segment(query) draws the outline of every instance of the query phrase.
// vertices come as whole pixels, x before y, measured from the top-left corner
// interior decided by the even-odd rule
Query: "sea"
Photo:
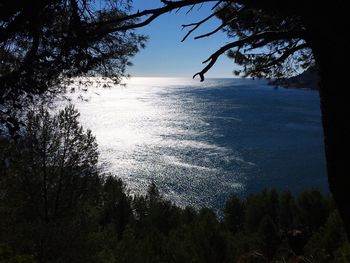
[[[155,183],[164,197],[180,206],[209,207],[221,211],[226,201],[232,195],[242,196],[266,189],[288,190],[296,194],[306,189],[316,188],[327,194],[328,190],[319,97],[317,91],[306,89],[290,89],[273,87],[265,80],[239,79],[232,78],[222,79],[206,79],[203,83],[197,80],[177,78],[130,78],[120,85],[112,84],[106,85],[96,84],[93,79],[88,85],[73,84],[75,92],[68,95],[70,103],[74,103],[80,112],[80,120],[84,128],[92,130],[99,146],[101,172],[115,176],[123,180],[131,194],[144,194],[151,183]]]

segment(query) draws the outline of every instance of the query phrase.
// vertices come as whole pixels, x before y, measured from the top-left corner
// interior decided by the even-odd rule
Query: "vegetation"
[[[344,222],[348,235],[350,239],[350,210],[348,205],[350,180],[348,176],[349,167],[347,161],[347,156],[343,153],[348,151],[350,145],[349,113],[347,95],[347,72],[349,57],[344,50],[348,50],[348,42],[346,38],[347,10],[345,1],[335,0],[331,5],[325,1],[316,4],[312,1],[304,1],[300,0],[286,1],[267,0],[263,1],[245,0],[183,0],[175,1],[161,0],[163,6],[142,11],[119,19],[122,23],[137,18],[141,19],[113,29],[118,30],[123,30],[140,27],[148,24],[161,15],[170,11],[187,7],[190,13],[196,7],[209,2],[214,2],[212,13],[200,20],[182,26],[189,29],[183,40],[192,34],[203,24],[214,17],[219,17],[223,23],[212,31],[195,36],[196,39],[212,36],[220,30],[224,30],[232,41],[219,48],[204,61],[206,66],[193,77],[199,76],[203,82],[206,73],[211,69],[221,55],[226,54],[242,67],[237,73],[244,76],[261,77],[280,77],[293,75],[315,64],[320,78],[319,91],[320,97],[327,167],[330,190]]]
[[[216,62],[221,55],[228,54],[242,69],[239,74],[256,77],[278,77],[292,75],[315,64],[320,78],[320,93],[325,147],[330,188],[350,238],[350,211],[348,207],[350,179],[347,175],[349,170],[346,153],[350,145],[348,120],[349,116],[346,79],[348,65],[348,43],[345,32],[347,32],[347,7],[345,1],[337,0],[330,3],[323,1],[316,4],[311,1],[285,1],[267,0],[263,1],[241,0],[159,0],[160,6],[130,14],[131,0],[101,0],[97,2],[90,0],[49,1],[45,0],[25,1],[0,1],[0,121],[14,137],[19,130],[21,122],[13,109],[22,109],[26,100],[33,100],[33,95],[42,94],[48,91],[55,93],[62,90],[63,84],[69,77],[95,74],[118,77],[124,70],[129,58],[144,44],[144,38],[136,35],[131,30],[147,25],[162,14],[188,6],[189,12],[206,3],[212,2],[214,6],[210,15],[197,22],[182,25],[189,30],[183,41],[205,22],[214,17],[219,17],[223,23],[218,27],[195,38],[202,38],[210,36],[223,29],[232,41],[221,47],[203,62],[208,64],[195,75],[203,81],[205,75]]]
[[[195,209],[190,207],[179,207],[164,199],[154,184],[151,184],[146,195],[130,195],[121,180],[113,176],[99,174],[97,167],[97,145],[90,131],[85,131],[78,123],[79,114],[71,105],[54,116],[43,108],[28,114],[26,129],[21,139],[15,141],[1,140],[0,156],[0,262],[12,263],[59,262],[210,262],[350,262],[350,247],[341,219],[329,196],[324,196],[316,190],[305,191],[295,198],[288,192],[279,193],[274,190],[248,195],[244,200],[233,195],[227,202],[222,217],[218,217],[210,208]]]
[[[136,34],[131,30],[127,31],[110,31],[110,24],[104,22],[125,16],[130,8],[130,0],[102,0],[98,1],[84,0],[56,0],[52,1],[42,0],[25,1],[15,0],[13,1],[0,1],[0,125],[0,131],[7,131],[16,136],[21,126],[20,117],[15,113],[18,111],[22,112],[30,102],[34,102],[37,96],[53,96],[64,91],[69,83],[71,77],[88,76],[100,76],[109,77],[116,81],[122,76],[126,75],[125,68],[132,63],[128,60],[144,45],[145,37]]]
[[[307,70],[300,74],[289,78],[283,78],[275,79],[269,82],[270,85],[274,85],[276,87],[283,87],[288,88],[290,87],[295,88],[299,88],[317,90],[319,89],[318,82],[319,80],[316,68],[314,67],[309,67]]]

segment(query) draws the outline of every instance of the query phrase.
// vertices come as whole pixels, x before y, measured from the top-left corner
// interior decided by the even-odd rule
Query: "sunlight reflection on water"
[[[144,193],[150,183],[154,181],[166,197],[180,205],[208,206],[220,209],[229,195],[257,189],[274,186],[297,190],[302,187],[326,186],[321,126],[319,118],[318,96],[306,91],[274,90],[264,84],[247,80],[210,79],[201,84],[198,80],[162,78],[134,78],[127,81],[127,86],[120,85],[109,88],[91,87],[81,95],[88,101],[79,101],[80,92],[69,95],[81,113],[81,121],[85,128],[89,128],[96,136],[100,151],[100,164],[103,171],[122,178],[132,193]]]
[[[76,99],[77,94],[72,95],[73,101],[77,106],[81,114],[81,121],[85,127],[91,129],[96,136],[100,151],[100,162],[103,170],[119,177],[125,181],[132,192],[143,193],[149,183],[154,180],[164,194],[172,200],[183,205],[211,205],[213,197],[213,191],[228,192],[238,191],[242,189],[244,175],[232,168],[239,167],[244,161],[231,149],[217,145],[211,138],[215,132],[206,119],[206,101],[194,101],[194,98],[188,97],[180,91],[184,89],[203,87],[198,81],[191,81],[187,79],[145,78],[135,78],[128,81],[127,87],[119,86],[106,89],[90,89],[82,95],[89,102],[82,102]],[[229,164],[233,167],[227,171],[220,166],[222,162]],[[233,120],[240,120],[231,116]]]

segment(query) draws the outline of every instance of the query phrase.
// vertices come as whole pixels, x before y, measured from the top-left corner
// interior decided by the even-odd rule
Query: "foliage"
[[[278,12],[271,10],[271,4],[267,2],[266,9],[261,9],[257,8],[253,5],[243,5],[239,3],[234,3],[217,14],[218,16],[226,26],[223,29],[227,34],[229,38],[235,38],[242,42],[233,47],[228,50],[227,55],[234,60],[235,63],[242,66],[242,69],[234,73],[239,74],[243,73],[245,76],[262,77],[269,77],[280,78],[284,76],[291,76],[299,72],[304,70],[314,63],[314,58],[310,48],[311,46],[306,39],[307,32],[300,13],[292,11],[288,13],[284,11]]]
[[[3,263],[35,263],[32,256],[24,255],[14,255],[13,251],[6,245],[4,244],[0,244],[0,262]]]
[[[223,218],[218,217],[210,208],[195,209],[190,207],[180,207],[164,199],[154,183],[150,185],[145,195],[129,195],[123,182],[116,177],[99,174],[97,167],[97,145],[90,131],[85,131],[78,122],[79,114],[71,105],[54,115],[42,108],[28,114],[26,129],[22,138],[17,141],[1,140],[0,188],[0,262],[99,262],[103,263],[118,262],[290,262],[348,262],[350,248],[340,216],[333,206],[330,197],[321,195],[317,190],[309,190],[302,193],[295,199],[289,192],[278,193],[274,190],[251,194],[243,199],[233,196],[226,203]]]
[[[54,95],[64,90],[71,77],[84,76],[101,76],[110,77],[116,81],[125,74],[125,67],[130,64],[129,59],[144,45],[145,37],[137,35],[132,31],[109,31],[111,24],[106,22],[125,16],[130,9],[130,1],[118,0],[114,1],[106,0],[97,1],[87,0],[82,1],[76,0],[65,1],[61,0],[49,1],[44,0],[26,1],[15,1],[0,1],[0,121],[5,124],[8,131],[13,134],[18,131],[20,125],[18,116],[14,116],[13,111],[23,109],[30,102],[35,101],[35,95]]]
[[[306,69],[311,65],[315,64],[315,57],[312,51],[316,43],[309,37],[317,31],[310,24],[310,11],[315,11],[320,19],[320,14],[327,10],[327,5],[313,5],[302,1],[283,3],[273,0],[269,0],[264,2],[243,0],[219,0],[215,1],[201,0],[181,0],[177,1],[160,1],[161,5],[120,18],[118,21],[127,23],[115,27],[111,30],[126,30],[145,26],[161,15],[171,11],[188,7],[188,14],[201,5],[213,2],[211,11],[207,16],[192,23],[182,25],[183,29],[189,29],[181,41],[184,41],[206,22],[216,17],[221,20],[221,24],[212,30],[201,34],[195,35],[194,39],[209,37],[220,31],[226,32],[230,42],[219,48],[204,61],[207,65],[199,72],[193,76],[199,76],[202,82],[205,75],[217,61],[219,57],[225,53],[235,61],[235,63],[243,67],[235,73],[239,75],[257,77],[275,77],[290,76]]]

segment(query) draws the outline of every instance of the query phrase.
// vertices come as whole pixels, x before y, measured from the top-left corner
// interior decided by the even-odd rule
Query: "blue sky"
[[[190,77],[203,68],[202,62],[210,56],[217,49],[229,41],[229,40],[223,32],[219,32],[207,38],[196,40],[192,39],[195,35],[208,32],[214,29],[220,24],[219,20],[215,18],[203,25],[191,36],[185,42],[181,42],[181,40],[188,30],[181,30],[181,25],[198,21],[210,13],[211,3],[203,6],[199,9],[195,7],[192,12],[186,15],[187,8],[180,10],[177,14],[173,13],[163,15],[147,26],[136,31],[149,36],[146,48],[140,51],[132,60],[134,65],[128,69],[128,73],[136,77]],[[236,68],[233,61],[223,55],[217,62],[215,66],[208,72],[207,77],[233,77],[232,71]],[[134,11],[148,9],[161,6],[160,0],[134,0]]]

